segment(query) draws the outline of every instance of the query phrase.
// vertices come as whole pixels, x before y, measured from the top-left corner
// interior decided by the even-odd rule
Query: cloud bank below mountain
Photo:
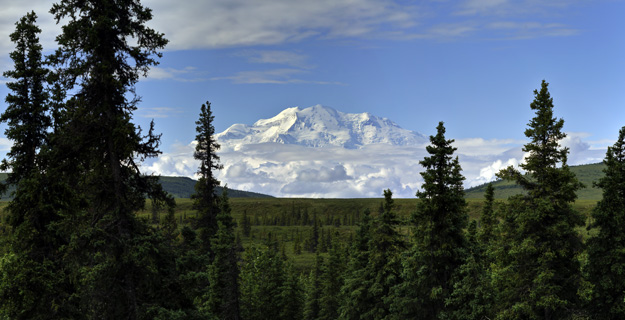
[[[280,197],[351,198],[368,197],[380,197],[384,189],[390,188],[398,198],[412,198],[423,182],[420,173],[423,169],[418,163],[427,155],[425,145],[399,146],[384,144],[366,145],[359,149],[349,149],[333,146],[318,148],[269,142],[245,145],[219,152],[224,169],[217,172],[218,180],[232,188],[264,193]],[[456,140],[455,144],[466,181],[465,187],[474,186],[494,180],[496,172],[509,165],[518,166],[523,160],[522,141],[477,138]],[[144,172],[166,175],[194,177],[199,163],[193,159],[194,141],[186,145],[176,145],[171,151],[144,165]],[[600,162],[605,154],[606,146],[592,144],[582,139],[588,135],[570,132],[562,144],[570,149],[569,164],[574,165]]]

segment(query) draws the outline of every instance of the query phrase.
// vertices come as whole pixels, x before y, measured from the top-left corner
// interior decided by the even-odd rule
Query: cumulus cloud
[[[347,175],[345,168],[341,165],[338,165],[333,168],[322,167],[318,169],[313,168],[300,171],[297,175],[296,180],[304,182],[329,182],[347,180],[352,178]]]
[[[592,144],[592,142],[585,141],[581,139],[589,137],[589,133],[571,132],[562,140],[560,144],[568,148],[570,153],[568,159],[568,165],[576,165],[594,163],[600,162],[604,159],[607,149],[605,146]]]
[[[218,179],[232,188],[265,193],[281,197],[316,197],[335,198],[380,197],[384,189],[390,188],[396,197],[413,198],[423,182],[421,177],[422,167],[418,164],[427,154],[424,146],[368,145],[360,149],[345,149],[338,147],[312,148],[274,143],[264,143],[251,145],[225,146],[219,153],[224,169],[216,173]],[[504,139],[458,139],[455,144],[465,180],[465,188],[493,181],[497,172],[508,166],[518,167],[527,155],[522,150],[523,141]],[[167,175],[195,177],[198,164],[193,158],[194,142],[187,145],[177,145],[157,159],[144,165],[144,171]],[[586,140],[587,133],[569,133],[562,145],[570,148],[569,165],[600,162],[605,154],[604,144],[596,145]]]

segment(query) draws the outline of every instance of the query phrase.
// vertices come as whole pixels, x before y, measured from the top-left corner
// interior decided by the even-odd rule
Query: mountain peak
[[[225,147],[249,144],[265,143],[269,142],[287,144],[295,144],[310,147],[317,147],[336,146],[351,149],[357,149],[369,144],[414,145],[422,144],[428,140],[421,134],[404,129],[388,119],[374,116],[367,112],[356,114],[344,113],[327,106],[316,105],[303,109],[296,107],[288,108],[271,118],[258,120],[251,126],[240,124],[236,124],[216,136],[217,140]]]

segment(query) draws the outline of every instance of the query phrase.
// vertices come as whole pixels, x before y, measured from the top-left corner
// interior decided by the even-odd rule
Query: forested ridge
[[[5,134],[14,143],[0,169],[11,172],[3,186],[13,199],[3,207],[0,244],[0,319],[495,319],[625,319],[625,241],[622,236],[625,226],[625,127],[620,131],[618,141],[607,150],[602,176],[596,184],[603,196],[586,214],[576,205],[577,191],[584,187],[567,163],[568,149],[562,146],[564,121],[554,116],[554,104],[544,79],[529,106],[536,113],[526,126],[525,163],[499,171],[498,178],[518,185],[522,192],[497,202],[492,184],[487,185],[480,206],[466,199],[461,166],[443,122],[439,122],[427,148],[428,155],[421,160],[423,184],[412,201],[393,199],[392,190],[383,190],[383,199],[339,211],[340,203],[327,202],[324,211],[303,200],[259,200],[231,202],[227,188],[219,195],[215,172],[221,169],[210,101],[200,104],[194,158],[199,162],[197,182],[191,200],[178,202],[162,188],[158,177],[141,174],[139,162],[158,155],[159,136],[153,126],[142,130],[131,121],[140,99],[134,91],[138,79],[157,63],[167,42],[163,34],[146,26],[153,14],[137,0],[59,0],[50,11],[63,28],[54,53],[43,57],[36,14],[32,11],[19,20],[12,35],[14,69],[4,73],[10,91],[0,120],[8,125]],[[261,201],[291,201],[284,210],[262,211]],[[296,260],[307,252],[310,261]],[[235,205],[246,206],[234,216]]]

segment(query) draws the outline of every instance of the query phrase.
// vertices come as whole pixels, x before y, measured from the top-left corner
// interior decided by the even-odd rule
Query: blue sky
[[[162,135],[162,151],[170,153],[192,142],[200,105],[207,100],[212,102],[217,133],[236,123],[252,124],[258,119],[271,117],[288,107],[322,104],[349,113],[367,112],[393,120],[402,127],[428,135],[433,134],[438,121],[445,121],[448,137],[468,141],[480,141],[484,148],[496,149],[503,140],[523,141],[526,124],[532,116],[529,104],[542,79],[549,81],[557,116],[565,119],[565,129],[589,149],[600,149],[614,142],[625,118],[625,0],[555,0],[547,1],[469,0],[459,1],[321,0],[317,1],[277,0],[254,1],[250,0],[149,0],[141,3],[153,9],[154,19],[149,25],[164,33],[170,42],[159,65],[136,88],[143,99],[134,119],[144,127],[153,118]],[[54,49],[54,36],[59,30],[47,12],[53,1],[18,1],[0,0],[3,10],[0,16],[0,67],[4,70],[12,67],[7,55],[13,46],[7,39],[15,21],[32,8],[39,14],[41,27],[45,30],[41,37],[46,50]],[[1,86],[0,96],[6,96],[6,87]]]

